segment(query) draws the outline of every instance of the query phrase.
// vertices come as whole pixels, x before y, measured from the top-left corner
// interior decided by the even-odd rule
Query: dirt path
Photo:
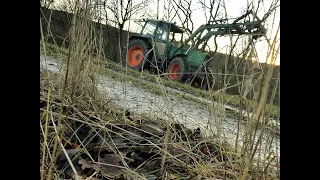
[[[224,113],[225,108],[216,103],[206,108],[203,104],[172,95],[168,95],[164,96],[152,93],[145,89],[138,86],[131,82],[123,82],[115,78],[109,77],[105,75],[98,75],[98,88],[106,94],[106,98],[111,99],[117,106],[122,107],[136,114],[144,114],[153,117],[157,116],[163,119],[174,120],[184,124],[187,127],[193,129],[200,127],[203,133],[210,134],[210,132],[217,132],[225,137],[230,143],[234,143],[237,131],[237,120],[227,117],[225,111]],[[58,59],[47,57],[47,68],[51,71],[58,72],[60,68],[60,63]],[[274,140],[271,149],[280,156],[280,139]],[[244,133],[243,131],[245,123],[243,121],[240,125],[240,139]],[[268,142],[270,138],[269,136],[265,136],[262,142],[263,146]],[[41,68],[45,68],[44,58],[40,57]],[[159,85],[158,88],[168,88],[163,86]]]

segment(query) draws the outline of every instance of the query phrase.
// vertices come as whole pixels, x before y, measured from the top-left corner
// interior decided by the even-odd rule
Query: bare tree
[[[218,16],[221,10],[220,11],[221,4],[221,0],[210,0],[209,2],[206,0],[199,0],[198,3],[201,4],[202,7],[204,11],[204,15],[208,24],[210,24],[211,21],[215,20]],[[208,16],[207,14],[208,11]],[[209,15],[209,19],[208,17]]]
[[[183,29],[185,30],[188,35],[192,34],[192,33],[194,29],[194,23],[192,17],[193,10],[191,8],[193,4],[192,5],[192,0],[179,0],[177,3],[177,0],[173,0],[174,5],[175,4],[174,8],[177,13],[178,17],[182,24]],[[183,15],[182,17],[180,13],[184,14]]]
[[[108,15],[108,11],[110,11],[113,17],[113,20],[109,19],[111,18],[105,18],[108,20],[112,22],[113,21],[118,28],[119,28],[118,32],[118,36],[119,54],[120,60],[121,58],[121,53],[123,46],[124,26],[127,21],[132,17],[132,15],[138,12],[147,6],[148,0],[132,1],[134,0],[103,0],[104,9],[106,13],[106,17]]]
[[[171,0],[164,0],[164,9],[163,16],[164,20],[169,21],[167,22],[172,22],[177,15],[177,13],[179,12],[175,11],[175,7],[171,4]]]

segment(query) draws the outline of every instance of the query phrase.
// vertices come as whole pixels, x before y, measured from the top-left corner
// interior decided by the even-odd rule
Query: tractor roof
[[[145,21],[157,22],[161,22],[169,24],[171,24],[171,31],[169,32],[179,33],[183,33],[184,31],[178,26],[174,23],[161,20],[153,19],[149,19]]]

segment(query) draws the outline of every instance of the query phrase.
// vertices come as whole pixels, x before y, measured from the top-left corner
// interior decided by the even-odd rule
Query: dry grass
[[[248,118],[245,139],[241,146],[239,141],[232,145],[223,140],[223,135],[213,131],[211,136],[205,136],[197,129],[189,129],[180,124],[174,123],[174,118],[170,121],[142,116],[132,116],[122,108],[115,108],[114,104],[96,89],[96,76],[100,68],[101,57],[99,53],[94,57],[90,54],[94,50],[98,53],[102,45],[97,37],[88,36],[93,30],[86,18],[81,17],[90,17],[90,11],[74,11],[80,17],[73,16],[70,32],[70,46],[68,50],[54,49],[56,56],[64,58],[65,68],[56,74],[48,71],[40,71],[40,179],[47,179],[146,179],[280,179],[280,164],[278,156],[268,151],[264,152],[261,147],[270,145],[273,140],[271,135],[267,145],[262,145],[261,140],[265,135],[266,124],[258,123],[263,121],[262,116],[265,102],[253,103],[252,107],[255,113],[258,108],[258,117]],[[223,113],[211,106],[212,116],[208,126],[212,127],[219,127],[219,121],[223,121]],[[41,50],[43,55],[47,57],[48,47],[44,36],[42,36]],[[220,102],[226,102],[223,94],[219,93],[214,98]],[[258,124],[262,124],[261,131],[257,132]],[[159,84],[166,85],[165,80],[160,80]],[[213,97],[213,92],[209,92],[208,96]],[[260,159],[253,158],[258,154]],[[182,85],[178,85],[186,89],[190,89]],[[238,130],[237,137],[241,136]],[[75,4],[75,9],[80,7]],[[268,117],[272,113],[266,113]],[[258,140],[254,139],[258,134]]]
[[[71,91],[67,91],[64,100],[59,98],[59,84],[56,80],[59,75],[50,73],[50,79],[45,78],[45,74],[41,74],[41,82],[40,115],[41,129],[46,132],[41,132],[40,140],[42,153],[45,148],[45,154],[40,154],[44,159],[43,167],[45,176],[49,166],[54,161],[52,149],[55,139],[59,139],[59,147],[56,154],[60,154],[66,149],[81,149],[81,153],[69,158],[79,161],[84,160],[102,166],[96,169],[90,168],[92,172],[86,172],[86,176],[93,176],[97,178],[103,176],[116,178],[132,176],[144,179],[149,176],[161,177],[164,179],[171,177],[182,178],[190,178],[195,176],[207,178],[228,179],[237,179],[240,175],[240,168],[241,156],[233,151],[230,145],[216,138],[204,138],[199,134],[192,134],[192,130],[181,128],[179,124],[173,124],[160,119],[151,119],[140,116],[127,118],[122,109],[114,109],[110,102],[105,102],[97,94],[83,93],[75,98],[73,102],[70,102],[70,95]],[[115,164],[121,171],[115,170],[111,173],[102,167],[111,167],[100,162],[98,158],[104,154],[114,154],[120,156],[121,163]],[[64,170],[58,169],[55,165],[53,168],[53,177],[73,176],[74,174],[70,167]],[[252,168],[250,176],[254,179],[260,179],[260,176],[268,176],[270,180],[271,178],[268,174],[264,174]],[[133,157],[132,153],[137,151],[147,153],[138,157]],[[59,122],[59,117],[61,117],[59,137],[57,137]],[[49,91],[47,87],[51,84],[50,95],[50,100],[47,99]],[[59,107],[63,104],[62,112],[59,111]],[[89,89],[83,88],[84,92]],[[107,164],[111,163],[106,160]]]

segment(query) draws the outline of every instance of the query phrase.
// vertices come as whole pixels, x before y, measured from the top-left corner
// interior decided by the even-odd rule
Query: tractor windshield
[[[141,34],[144,35],[152,37],[154,32],[156,28],[156,25],[150,22],[150,21],[148,22],[147,22]]]
[[[159,25],[156,31],[155,35],[155,39],[162,40],[162,41],[166,41],[168,37],[167,38],[168,32],[168,28],[169,28],[167,23],[159,22]]]

